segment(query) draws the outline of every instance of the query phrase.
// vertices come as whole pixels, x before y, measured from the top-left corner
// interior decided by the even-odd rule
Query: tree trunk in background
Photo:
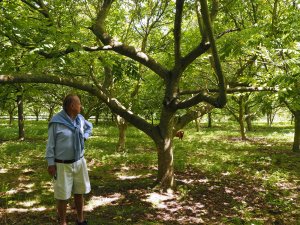
[[[53,107],[48,108],[49,115],[48,116],[48,121],[50,121],[54,114],[54,107],[55,109],[54,105]]]
[[[9,112],[9,126],[12,126],[13,121],[14,117],[13,119],[13,113]]]
[[[295,116],[294,115],[293,113],[291,116],[291,124],[293,124]]]
[[[240,127],[240,131],[242,140],[246,140],[247,139],[246,136],[244,122],[244,112],[243,107],[244,109],[243,104],[244,106],[243,101],[243,96],[240,96],[239,99],[239,115],[238,120]]]
[[[17,101],[18,115],[18,119],[19,135],[19,140],[24,140],[25,136],[24,122],[24,118],[23,103],[23,96],[22,92],[17,95]]]
[[[116,119],[117,126],[119,130],[119,137],[118,142],[116,148],[117,151],[125,151],[126,136],[126,132],[128,125],[125,119],[121,117],[118,115],[117,114]]]
[[[195,119],[196,131],[199,132],[200,130],[200,124],[198,118]]]
[[[40,112],[34,112],[36,119],[35,117],[35,121],[39,121],[39,116]]]
[[[268,126],[271,126],[272,124],[271,117],[271,113],[267,113],[267,122]]]
[[[208,114],[208,128],[211,128],[212,126],[212,114],[210,111]]]
[[[300,110],[296,110],[298,111],[294,111],[295,122],[294,125],[295,123],[295,128],[294,139],[293,146],[292,150],[295,152],[300,152],[299,146],[300,144]]]
[[[247,126],[247,130],[250,131],[254,130],[253,129],[252,124],[251,112],[249,107],[246,103],[245,106],[245,118]]]

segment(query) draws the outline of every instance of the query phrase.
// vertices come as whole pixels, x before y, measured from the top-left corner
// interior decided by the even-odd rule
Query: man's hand
[[[56,166],[54,165],[50,165],[52,166],[48,166],[48,173],[51,174],[49,175],[53,177],[56,176]]]

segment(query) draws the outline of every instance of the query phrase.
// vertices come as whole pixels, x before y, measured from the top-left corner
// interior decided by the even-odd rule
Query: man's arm
[[[84,119],[84,138],[85,140],[89,138],[90,137],[92,133],[92,129],[93,127],[92,123],[91,123]]]
[[[46,150],[46,159],[48,163],[48,172],[51,176],[55,176],[56,172],[55,159],[55,125],[51,124],[48,129],[48,138]]]

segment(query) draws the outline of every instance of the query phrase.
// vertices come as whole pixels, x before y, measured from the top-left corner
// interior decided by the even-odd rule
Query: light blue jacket
[[[52,118],[49,124],[48,131],[48,140],[46,150],[46,158],[48,162],[48,165],[55,165],[55,159],[66,160],[77,160],[84,156],[84,140],[88,138],[91,134],[92,130],[92,124],[86,120],[85,121],[84,117],[79,113],[73,122],[64,110],[62,110]]]

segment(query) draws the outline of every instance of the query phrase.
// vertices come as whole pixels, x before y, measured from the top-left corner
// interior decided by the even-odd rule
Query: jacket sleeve
[[[87,139],[92,135],[92,131],[93,127],[92,123],[89,122],[83,118],[84,122],[84,139]]]
[[[53,124],[51,124],[48,129],[48,139],[46,149],[46,157],[45,157],[48,163],[48,166],[53,165],[55,165],[55,133],[56,126]]]

